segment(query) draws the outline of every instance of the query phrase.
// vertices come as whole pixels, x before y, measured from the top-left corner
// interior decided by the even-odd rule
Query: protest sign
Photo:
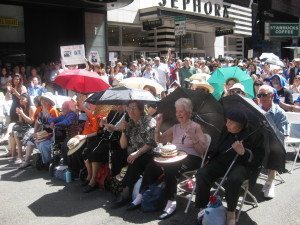
[[[78,45],[62,46],[60,47],[62,63],[65,65],[71,65],[84,64],[86,63],[85,58],[85,49],[83,43],[82,45]]]
[[[98,51],[90,51],[88,58],[89,62],[92,64],[100,64],[100,57]]]

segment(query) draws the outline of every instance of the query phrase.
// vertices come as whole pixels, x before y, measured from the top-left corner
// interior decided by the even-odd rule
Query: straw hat
[[[203,87],[208,89],[209,91],[209,93],[213,93],[214,92],[214,88],[207,82],[203,80],[202,81],[196,80],[194,80],[190,82],[192,85],[192,87]]]
[[[77,150],[81,148],[86,141],[86,139],[84,139],[80,141],[78,138],[75,137],[71,138],[67,143],[67,147],[68,145],[69,150],[67,154],[67,155],[71,155],[77,151]]]
[[[43,93],[40,98],[41,99],[43,99],[51,103],[53,107],[55,104],[56,104],[54,100],[54,95],[50,92],[45,92],[47,93]]]

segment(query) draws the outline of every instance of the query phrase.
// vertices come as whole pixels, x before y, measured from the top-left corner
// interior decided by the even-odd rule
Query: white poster
[[[86,63],[85,58],[85,49],[83,43],[82,45],[78,45],[62,46],[60,48],[61,54],[62,64],[67,65],[71,65],[84,64]]]
[[[248,50],[248,59],[254,58],[253,57],[253,49],[249,49],[251,50]]]
[[[89,62],[92,64],[100,64],[100,57],[98,51],[90,51],[88,58]]]

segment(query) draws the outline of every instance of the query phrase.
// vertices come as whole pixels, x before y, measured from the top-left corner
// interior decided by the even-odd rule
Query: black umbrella
[[[221,133],[221,131],[224,125],[224,121],[223,110],[221,104],[210,94],[202,92],[198,90],[183,89],[179,87],[169,95],[163,99],[158,103],[158,112],[163,114],[163,119],[162,130],[165,130],[178,122],[176,118],[175,111],[175,101],[182,97],[191,99],[193,106],[193,115],[192,120],[200,124],[204,132],[209,134],[213,140],[211,143],[210,147],[215,147],[214,145],[218,139]]]
[[[149,92],[144,90],[138,89],[131,89],[124,87],[118,87],[114,88],[111,88],[104,91],[98,92],[93,94],[88,98],[86,99],[86,103],[87,102],[98,105],[115,105],[126,104],[127,102],[132,100],[141,101],[146,104],[149,104],[157,102],[157,99]]]
[[[276,169],[277,171],[282,172],[285,170],[285,157],[286,153],[283,142],[284,140],[284,135],[279,131],[269,113],[268,113],[263,110],[251,99],[243,97],[239,95],[230,95],[222,98],[221,102],[224,108],[225,113],[233,108],[238,109],[244,112],[247,117],[248,121],[248,125],[250,130],[258,130],[265,139],[265,160],[264,165],[268,167],[267,162],[272,160],[272,169]]]

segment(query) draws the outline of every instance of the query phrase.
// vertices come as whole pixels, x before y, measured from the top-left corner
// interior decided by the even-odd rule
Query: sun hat
[[[209,91],[209,93],[213,93],[214,92],[214,88],[207,82],[203,80],[202,81],[196,80],[194,80],[189,83],[191,83],[193,87],[203,87],[208,89]]]
[[[40,98],[41,99],[43,99],[51,103],[53,107],[55,104],[56,104],[54,100],[54,95],[50,92],[45,92],[47,93],[43,93]]]
[[[239,89],[243,92],[245,93],[245,89],[243,85],[240,83],[236,83],[230,88],[229,89],[229,90],[238,89]]]
[[[78,138],[75,137],[71,138],[67,143],[67,147],[69,148],[69,152],[68,150],[67,155],[71,155],[76,152],[76,151],[82,147],[82,146],[86,141],[86,139],[80,140]]]

